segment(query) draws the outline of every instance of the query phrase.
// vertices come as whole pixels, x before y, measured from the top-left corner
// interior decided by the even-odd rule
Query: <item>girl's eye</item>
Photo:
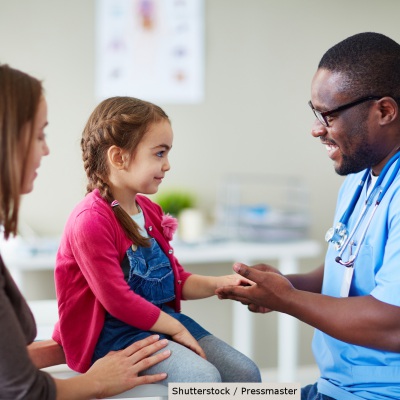
[[[156,156],[161,158],[162,157],[164,156],[165,151],[159,151],[161,152],[157,152],[156,155]]]

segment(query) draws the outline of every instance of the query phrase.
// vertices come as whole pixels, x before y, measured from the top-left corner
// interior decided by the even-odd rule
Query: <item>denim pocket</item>
[[[164,253],[153,237],[149,248],[139,247],[134,251],[129,247],[127,254],[129,260],[130,268],[128,283],[131,289],[136,293],[154,304],[160,304],[168,302],[175,298],[174,289],[174,275],[168,258]]]

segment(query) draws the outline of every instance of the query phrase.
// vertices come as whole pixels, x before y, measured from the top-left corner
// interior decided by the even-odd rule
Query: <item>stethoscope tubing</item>
[[[348,262],[342,260],[342,256],[345,249],[354,235],[358,227],[366,213],[367,208],[367,204],[365,204],[363,212],[356,225],[346,241],[343,246],[339,254],[335,259],[336,262],[346,267],[353,267],[356,259],[358,255],[370,224],[375,213],[379,205],[378,200],[375,204],[371,214],[363,231],[362,232],[360,241],[354,254],[350,255]]]
[[[355,224],[353,229],[346,239],[341,247],[339,254],[335,259],[336,262],[346,267],[353,267],[360,250],[373,217],[384,196],[396,177],[400,169],[400,153],[398,152],[385,165],[363,207],[362,211]],[[375,193],[380,189],[376,202],[369,218],[361,234],[359,242],[355,253],[350,255],[348,261],[343,261],[342,258],[345,250],[349,245],[356,232],[367,213],[369,207],[372,203]],[[338,225],[342,224],[342,225],[346,226],[361,194],[363,188],[367,180],[371,170],[368,169],[358,185],[355,193],[347,209],[340,220]],[[381,188],[381,184],[390,168],[395,161],[397,161],[396,165],[388,180],[383,188]]]

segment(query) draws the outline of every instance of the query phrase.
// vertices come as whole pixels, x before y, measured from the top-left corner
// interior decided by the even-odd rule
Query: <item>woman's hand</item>
[[[165,347],[169,343],[167,339],[159,340],[159,335],[154,335],[139,341],[120,351],[108,353],[106,356],[96,361],[86,373],[69,379],[55,379],[57,387],[57,400],[80,398],[78,399],[103,398],[113,396],[143,384],[154,383],[166,378],[166,373],[139,376],[139,373],[164,360],[170,356],[170,351],[168,350],[155,354],[154,353]]]
[[[166,373],[150,375],[139,376],[139,373],[164,360],[170,356],[170,351],[168,350],[155,355],[153,354],[167,345],[168,339],[159,340],[159,335],[155,335],[137,342],[122,350],[117,352],[111,352],[101,359],[94,363],[86,374],[93,380],[98,380],[100,387],[100,398],[112,396],[116,394],[130,389],[139,385],[157,382],[167,377]]]

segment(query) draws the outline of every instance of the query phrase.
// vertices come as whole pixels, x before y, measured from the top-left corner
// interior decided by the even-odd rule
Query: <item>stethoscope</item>
[[[336,250],[340,250],[339,254],[335,259],[336,262],[346,267],[353,267],[360,250],[362,244],[365,238],[368,228],[375,213],[385,194],[394,180],[400,168],[400,152],[397,152],[387,163],[381,172],[371,192],[367,198],[360,215],[357,220],[353,229],[349,234],[347,230],[347,225],[351,215],[353,212],[361,194],[363,188],[371,173],[371,169],[367,170],[359,183],[349,206],[335,227],[330,228],[327,232],[325,236],[326,241],[334,244]],[[356,250],[354,254],[350,254],[348,261],[342,261],[343,253],[350,243],[371,205],[377,191],[378,196],[371,214],[363,230]],[[381,185],[389,169],[396,160],[398,160],[385,186],[382,189]]]

